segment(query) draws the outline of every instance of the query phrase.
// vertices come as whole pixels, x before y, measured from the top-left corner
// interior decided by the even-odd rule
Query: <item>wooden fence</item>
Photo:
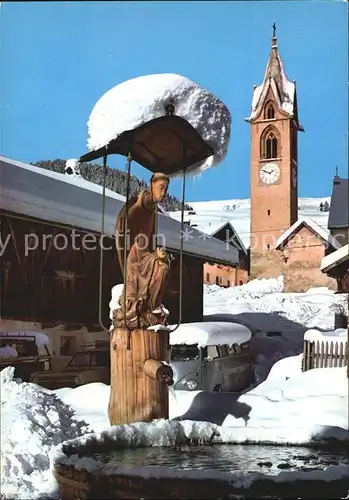
[[[348,366],[348,342],[318,341],[312,341],[304,340],[304,344],[302,368],[303,371],[307,371],[316,368],[331,368]]]

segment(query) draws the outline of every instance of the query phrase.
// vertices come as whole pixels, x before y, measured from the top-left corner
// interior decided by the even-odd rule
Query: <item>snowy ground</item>
[[[250,326],[254,333],[253,342],[256,351],[258,385],[240,396],[234,394],[178,391],[174,394],[170,392],[170,418],[176,418],[175,423],[160,421],[149,424],[115,427],[111,432],[134,444],[141,442],[156,445],[171,445],[176,440],[191,438],[210,439],[215,433],[215,441],[229,443],[258,442],[303,444],[329,438],[348,439],[348,384],[345,368],[319,369],[301,373],[301,353],[305,330],[317,328],[330,333],[333,328],[333,304],[344,299],[325,289],[316,289],[304,294],[282,294],[282,279],[255,281],[230,290],[208,285],[205,290],[205,313],[207,318],[239,320]],[[56,485],[51,470],[53,456],[59,452],[62,441],[78,438],[92,431],[101,432],[109,427],[107,412],[109,387],[102,384],[92,384],[74,389],[44,390],[32,384],[21,383],[12,379],[11,368],[1,372],[1,493],[7,498],[37,498],[56,494]],[[333,465],[335,474],[343,473]]]

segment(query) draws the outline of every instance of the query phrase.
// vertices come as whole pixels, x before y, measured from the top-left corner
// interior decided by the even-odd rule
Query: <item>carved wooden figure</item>
[[[162,202],[168,191],[169,177],[161,173],[156,173],[152,176],[149,190],[145,190],[125,204],[117,219],[116,226],[116,240],[119,263],[123,273],[125,285],[119,303],[120,307],[113,312],[114,327],[111,337],[110,347],[111,363],[111,386],[109,406],[108,410],[110,423],[114,425],[140,421],[149,421],[156,418],[168,418],[168,386],[172,383],[172,369],[167,365],[169,350],[168,333],[162,329],[155,331],[147,328],[166,324],[167,312],[162,304],[171,258],[163,249],[156,248],[156,229],[157,202]],[[126,266],[124,265],[126,251]]]

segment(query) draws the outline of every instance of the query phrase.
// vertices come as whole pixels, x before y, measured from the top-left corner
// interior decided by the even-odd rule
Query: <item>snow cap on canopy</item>
[[[93,153],[97,152],[128,132],[142,126],[153,120],[164,118],[170,109],[172,116],[171,133],[174,138],[174,127],[182,127],[183,134],[187,134],[188,139],[185,147],[190,151],[190,139],[197,151],[192,152],[192,159],[201,155],[201,160],[186,167],[186,173],[199,173],[221,162],[226,156],[230,137],[231,121],[231,115],[225,104],[214,95],[187,78],[174,74],[154,74],[139,77],[126,81],[114,87],[105,93],[96,103],[90,115],[88,122],[88,148],[91,153],[84,156],[93,159]],[[158,127],[153,131],[152,146],[156,141],[161,142],[160,148],[164,155],[178,155],[179,143],[165,144],[166,135],[161,135],[162,125],[166,128],[165,119],[163,123],[158,122]],[[173,177],[182,173],[170,168],[165,172]],[[202,144],[196,139],[199,135],[202,139]],[[158,171],[164,169],[158,164]],[[132,153],[133,158],[137,161],[136,156]],[[146,168],[150,168],[147,164],[143,163]],[[196,136],[192,135],[196,131]]]

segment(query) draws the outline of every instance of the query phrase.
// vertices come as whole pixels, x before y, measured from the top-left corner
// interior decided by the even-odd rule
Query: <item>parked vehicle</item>
[[[170,364],[174,373],[174,390],[199,390],[223,392],[239,392],[249,387],[255,378],[253,353],[251,343],[251,332],[246,326],[233,323],[218,322],[214,323],[201,323],[183,324],[170,335],[171,350],[170,355]]]
[[[48,348],[49,340],[45,334],[40,332],[14,331],[2,331],[0,334],[0,370],[12,365],[15,369],[14,376],[21,379],[26,382],[30,382],[30,377],[32,373],[37,372],[43,373],[47,371],[51,370],[51,356]]]
[[[75,387],[94,382],[98,382],[110,384],[110,362],[109,343],[106,345],[90,345],[82,346],[82,350],[76,353],[66,367],[62,371],[56,372],[51,371],[44,373],[33,373],[31,377],[31,382],[52,390],[64,387]]]

